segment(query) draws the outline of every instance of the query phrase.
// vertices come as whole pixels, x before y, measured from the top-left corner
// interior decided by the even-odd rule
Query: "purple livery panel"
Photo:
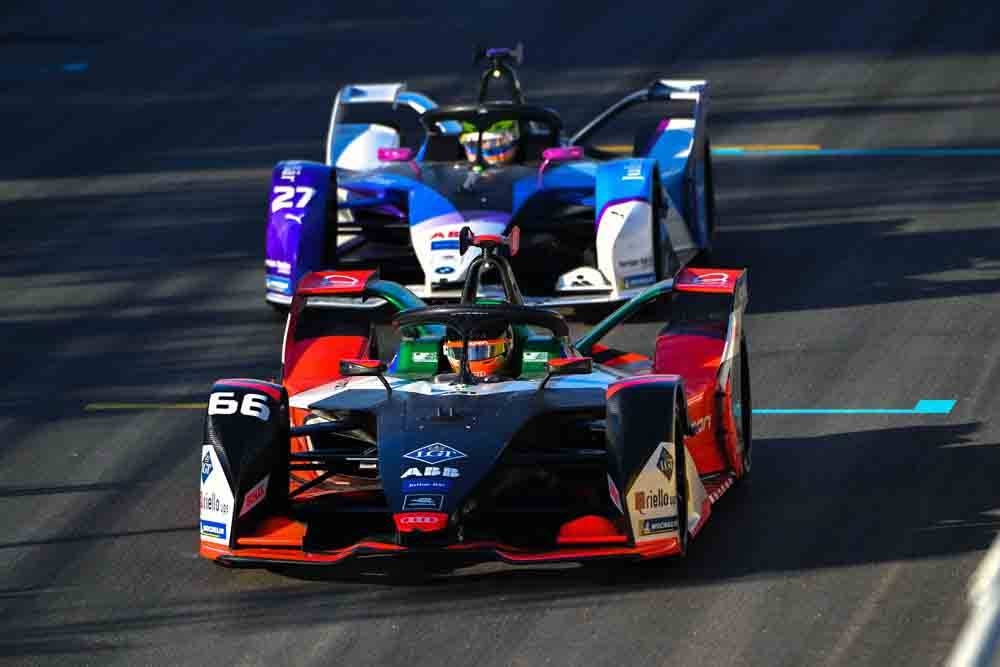
[[[290,297],[299,279],[308,272],[322,268],[327,208],[330,198],[336,196],[335,172],[329,167],[319,163],[300,161],[279,162],[273,172],[268,207],[265,259],[267,291],[269,295]]]

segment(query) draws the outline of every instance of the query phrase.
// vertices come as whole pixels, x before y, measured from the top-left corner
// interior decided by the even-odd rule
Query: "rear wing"
[[[331,360],[362,356],[372,337],[372,325],[388,324],[398,311],[425,306],[424,302],[397,283],[380,279],[374,270],[350,271],[344,269],[307,273],[298,283],[290,306],[282,343],[282,378],[293,393],[337,374]]]
[[[633,316],[650,303],[673,294],[670,305],[672,322],[708,322],[725,323],[727,330],[727,349],[724,358],[731,359],[736,350],[730,348],[729,340],[739,342],[743,314],[749,297],[747,273],[745,269],[688,268],[679,272],[675,278],[663,280],[650,286],[609,315],[573,344],[581,354],[590,355],[597,343],[620,324]],[[724,370],[728,374],[728,365]]]
[[[679,272],[674,285],[676,295],[671,305],[671,320],[680,323],[709,323],[725,327],[726,341],[718,373],[719,386],[725,386],[730,375],[733,361],[739,353],[743,330],[743,316],[749,298],[747,271],[742,269],[689,268]]]
[[[306,275],[299,282],[293,298],[291,309],[295,311],[305,307],[312,307],[340,309],[375,309],[388,302],[398,310],[423,307],[427,305],[409,290],[395,282],[380,279],[376,270],[341,271],[336,270],[315,271]]]
[[[416,118],[424,112],[437,106],[433,100],[419,92],[406,90],[406,83],[349,84],[340,89],[335,97],[331,111],[325,150],[327,165],[354,170],[370,169],[377,166],[377,149],[384,147],[390,148],[411,143],[418,139],[407,135],[417,134]]]
[[[627,95],[598,115],[572,136],[568,142],[572,145],[586,144],[589,137],[607,125],[614,117],[628,109],[638,105],[653,102],[662,102],[666,104],[664,117],[670,121],[671,129],[688,129],[698,135],[704,126],[707,113],[709,94],[709,84],[707,80],[695,79],[657,79],[647,87]]]

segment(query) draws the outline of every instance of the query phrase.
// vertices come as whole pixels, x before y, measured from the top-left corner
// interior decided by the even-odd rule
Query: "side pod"
[[[282,509],[287,500],[288,484],[288,395],[281,385],[255,380],[230,379],[217,381],[213,386],[207,411],[201,455],[200,488],[200,538],[203,543],[212,543],[230,547],[234,545],[242,522],[252,520],[259,514]]]

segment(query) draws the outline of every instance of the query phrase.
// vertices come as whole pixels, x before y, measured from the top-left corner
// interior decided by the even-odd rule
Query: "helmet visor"
[[[508,341],[504,337],[494,339],[469,341],[468,352],[470,362],[483,361],[504,355],[508,348]],[[445,353],[448,358],[457,361],[462,361],[462,341],[446,341],[445,346]]]

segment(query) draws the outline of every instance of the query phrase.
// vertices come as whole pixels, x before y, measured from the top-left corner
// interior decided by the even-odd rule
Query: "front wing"
[[[625,537],[615,538],[609,536],[598,544],[587,544],[592,538],[582,537],[561,539],[549,549],[526,549],[494,541],[477,541],[437,545],[404,546],[389,540],[367,539],[341,549],[317,551],[309,551],[304,548],[307,528],[305,524],[288,518],[273,516],[261,520],[254,530],[237,539],[234,547],[201,541],[200,555],[221,565],[232,567],[251,567],[333,565],[374,558],[416,558],[435,561],[453,567],[485,562],[501,562],[517,565],[608,560],[643,561],[682,554],[682,547],[677,536],[628,544]],[[705,479],[695,476],[688,511],[689,534],[692,538],[701,531],[712,512],[713,506],[733,484],[736,477],[727,474]]]

